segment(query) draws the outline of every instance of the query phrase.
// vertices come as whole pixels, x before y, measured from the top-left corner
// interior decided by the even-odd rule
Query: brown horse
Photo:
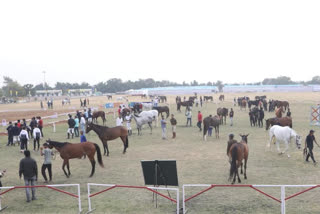
[[[285,113],[285,111],[284,111],[282,106],[280,106],[276,111],[275,115],[276,115],[277,118],[281,118],[282,117],[282,113]]]
[[[165,112],[166,114],[166,118],[168,118],[170,114],[169,107],[167,106],[156,106],[158,107],[155,106],[151,109],[159,111],[158,112],[158,116],[161,114],[162,117],[162,113]]]
[[[240,105],[241,103],[240,108],[241,111],[243,107],[246,111],[247,101],[244,99],[242,99]]]
[[[274,104],[276,107],[281,108],[279,107],[284,107],[285,108],[285,112],[289,106],[289,103],[286,101],[282,101],[276,100]]]
[[[290,126],[288,127],[292,128],[292,121],[291,117],[284,117],[280,118],[274,117],[276,118],[270,118],[266,120],[266,130],[267,130],[274,125],[278,125],[283,127],[286,126]]]
[[[240,177],[239,176],[238,169],[241,165],[241,174],[243,174],[243,168],[242,170],[243,162],[244,159],[244,179],[247,179],[246,173],[248,156],[249,154],[249,149],[247,143],[247,138],[249,134],[247,135],[240,135],[242,139],[240,143],[233,143],[231,146],[228,154],[229,158],[229,162],[231,163],[230,170],[229,180],[232,180],[232,184],[234,184],[237,176],[238,178],[238,183],[241,183]],[[232,179],[233,176],[233,181]]]
[[[206,142],[206,135],[208,130],[210,126],[215,128],[215,134],[216,138],[219,138],[219,129],[220,121],[219,116],[213,116],[215,117],[210,116],[203,119],[203,138]]]
[[[218,108],[217,110],[217,114],[220,118],[220,124],[223,125],[223,118],[225,118],[225,125],[226,123],[226,118],[228,115],[228,109],[226,108]]]
[[[112,100],[112,95],[107,95],[107,99],[110,100]]]
[[[194,102],[190,100],[191,101],[178,102],[177,105],[177,111],[180,111],[181,113],[181,106],[187,106],[185,107],[193,106]]]
[[[63,143],[49,140],[45,141],[49,144],[49,148],[53,148],[54,147],[60,153],[60,157],[64,160],[62,167],[63,170],[67,178],[69,178],[71,174],[70,171],[69,163],[69,159],[78,158],[80,158],[84,156],[82,155],[87,155],[91,163],[92,167],[91,173],[90,177],[92,177],[95,171],[95,162],[94,156],[97,151],[97,156],[98,162],[101,167],[104,167],[103,163],[99,146],[95,143],[90,142],[78,143],[74,144],[66,142]],[[68,174],[65,170],[65,167],[67,164]]]
[[[123,143],[124,147],[123,154],[125,154],[126,150],[128,147],[129,142],[128,141],[128,132],[126,128],[122,126],[118,126],[111,128],[104,126],[100,126],[93,123],[88,123],[86,127],[86,133],[90,132],[92,129],[97,134],[99,138],[102,142],[104,147],[104,154],[105,156],[107,150],[107,156],[109,156],[109,153],[107,141],[112,140],[113,140],[120,137]]]
[[[220,95],[219,98],[220,101],[224,101],[225,97],[224,95]]]
[[[103,122],[103,126],[105,124],[106,120],[105,116],[105,112],[103,111],[96,111],[92,113],[92,121],[97,123],[98,121],[97,122],[98,117],[102,117],[101,118]]]

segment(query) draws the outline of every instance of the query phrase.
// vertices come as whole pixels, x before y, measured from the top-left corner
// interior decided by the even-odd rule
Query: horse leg
[[[65,166],[67,162],[67,161],[65,158],[62,166],[62,168],[67,178],[69,178],[69,177],[66,171],[65,170]]]
[[[92,166],[92,170],[91,173],[89,177],[92,177],[95,171],[95,163],[96,163],[93,156],[91,157],[88,156]]]
[[[148,123],[149,127],[150,127],[151,133],[152,135],[152,123]]]
[[[288,140],[286,143],[286,147],[284,151],[282,152],[284,153],[288,151],[289,144]],[[290,157],[289,152],[287,155],[289,159]]]
[[[276,144],[278,153],[281,154],[282,154],[280,151],[279,143],[277,139],[276,140]]]
[[[127,149],[126,144],[126,136],[122,136],[120,137],[123,142],[124,147],[123,154],[127,153],[126,152],[126,147]]]
[[[243,174],[243,162],[241,162],[241,172],[239,173]]]
[[[236,174],[238,178],[238,183],[241,183],[241,180],[239,174],[238,168],[237,167]]]
[[[247,165],[247,159],[245,159],[244,168],[244,179],[247,179],[246,173]]]
[[[109,153],[107,141],[105,141],[105,145],[104,143],[105,147],[106,151],[107,149],[107,156],[109,156]]]
[[[69,178],[71,174],[69,164],[69,160],[67,160],[67,166],[68,172],[68,176]]]

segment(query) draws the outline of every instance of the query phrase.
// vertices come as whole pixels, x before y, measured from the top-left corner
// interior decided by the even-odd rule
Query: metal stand
[[[160,174],[160,177],[165,185],[166,189],[167,187],[167,183],[166,179],[163,175],[161,167],[159,165],[158,160],[155,160],[155,165],[154,170],[155,168],[154,179],[154,187],[158,187],[161,185],[158,185],[158,170]],[[157,202],[157,198],[158,194],[153,193],[153,203],[155,198],[156,207],[156,209],[158,204]],[[169,190],[167,190],[168,194],[168,195],[171,199],[171,196]]]

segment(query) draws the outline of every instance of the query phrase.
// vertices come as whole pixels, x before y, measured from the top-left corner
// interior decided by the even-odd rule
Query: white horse
[[[270,147],[270,145],[275,137],[277,149],[279,153],[279,154],[283,154],[288,151],[288,145],[290,142],[292,137],[293,139],[294,137],[296,144],[297,148],[300,149],[301,147],[301,136],[298,135],[294,130],[287,126],[286,127],[282,127],[277,125],[275,125],[271,127],[269,131],[270,140],[268,144],[268,147]],[[286,147],[284,151],[280,153],[279,142],[282,141],[284,142]],[[288,154],[287,154],[289,159],[290,155]]]
[[[138,135],[141,135],[141,131],[142,127],[144,124],[148,124],[150,128],[151,132],[152,135],[152,125],[153,117],[149,115],[137,116],[135,116],[132,112],[132,117],[133,117],[136,123],[138,131]]]
[[[148,111],[143,111],[137,116],[142,117],[151,117],[153,122],[154,120],[155,122],[155,127],[157,127],[158,121],[158,111],[156,110],[150,110]]]
[[[152,103],[142,103],[143,109],[146,110],[151,110],[153,106]]]

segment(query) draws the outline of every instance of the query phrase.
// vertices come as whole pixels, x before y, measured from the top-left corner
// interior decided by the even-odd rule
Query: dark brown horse
[[[220,124],[223,125],[223,118],[225,118],[224,120],[226,125],[226,118],[228,115],[228,109],[226,108],[218,108],[217,110],[217,114],[220,118]]]
[[[107,95],[107,99],[110,100],[112,100],[112,95]]]
[[[220,101],[224,101],[225,97],[224,95],[220,95],[219,98]]]
[[[208,101],[209,100],[213,101],[213,97],[211,96],[204,96],[204,101]]]
[[[88,123],[86,127],[86,133],[90,132],[92,129],[97,134],[99,138],[102,142],[104,147],[104,154],[105,156],[107,150],[107,156],[109,156],[109,153],[107,141],[113,140],[118,138],[120,137],[123,143],[124,147],[123,154],[125,154],[126,150],[127,149],[129,144],[128,139],[128,132],[126,128],[122,126],[118,126],[111,128],[104,126],[100,126],[92,123]]]
[[[100,116],[103,122],[103,126],[105,124],[106,120],[105,116],[105,112],[103,111],[96,111],[92,113],[92,121],[97,123],[98,116],[99,118]]]
[[[168,118],[170,114],[170,112],[168,106],[159,106],[155,107],[155,106],[151,109],[159,111],[158,112],[158,116],[161,114],[162,117],[162,113],[165,112],[166,114],[166,118]]]
[[[215,129],[215,134],[216,138],[219,138],[219,129],[220,121],[219,116],[213,116],[215,117],[210,116],[203,119],[203,138],[206,142],[206,135],[209,128],[210,127],[214,127]]]
[[[177,111],[180,111],[181,113],[181,106],[187,106],[185,107],[193,106],[194,102],[192,101],[186,101],[182,102],[178,102],[177,105]]]
[[[249,154],[249,149],[247,143],[247,138],[249,134],[247,135],[239,135],[243,138],[242,139],[240,143],[233,143],[231,146],[228,154],[229,158],[229,162],[231,163],[230,170],[229,180],[232,180],[232,184],[234,184],[237,176],[238,178],[238,183],[241,183],[241,180],[239,176],[238,169],[241,165],[241,174],[243,174],[243,168],[242,170],[243,162],[244,159],[244,179],[247,179],[246,173],[248,156]],[[233,181],[232,179],[233,176]]]
[[[277,101],[273,101],[275,102],[274,105],[279,108],[282,107],[284,107],[285,108],[285,112],[289,106],[289,103],[287,101],[283,101],[275,100]]]
[[[67,178],[68,177],[69,178],[71,174],[70,171],[69,163],[69,159],[78,158],[80,158],[84,156],[82,155],[87,155],[91,163],[92,167],[90,177],[92,177],[95,171],[95,162],[94,156],[97,151],[97,156],[98,162],[101,167],[104,167],[99,146],[95,143],[90,142],[78,143],[74,144],[66,142],[63,143],[49,140],[45,141],[49,144],[49,148],[53,148],[54,147],[60,153],[60,157],[64,160],[62,167],[63,170]],[[67,165],[68,174],[65,170],[65,167]]]
[[[291,117],[284,117],[280,118],[274,117],[276,118],[270,118],[266,120],[266,130],[267,130],[274,125],[278,125],[283,127],[286,126],[290,126],[288,127],[292,128],[292,121]]]

